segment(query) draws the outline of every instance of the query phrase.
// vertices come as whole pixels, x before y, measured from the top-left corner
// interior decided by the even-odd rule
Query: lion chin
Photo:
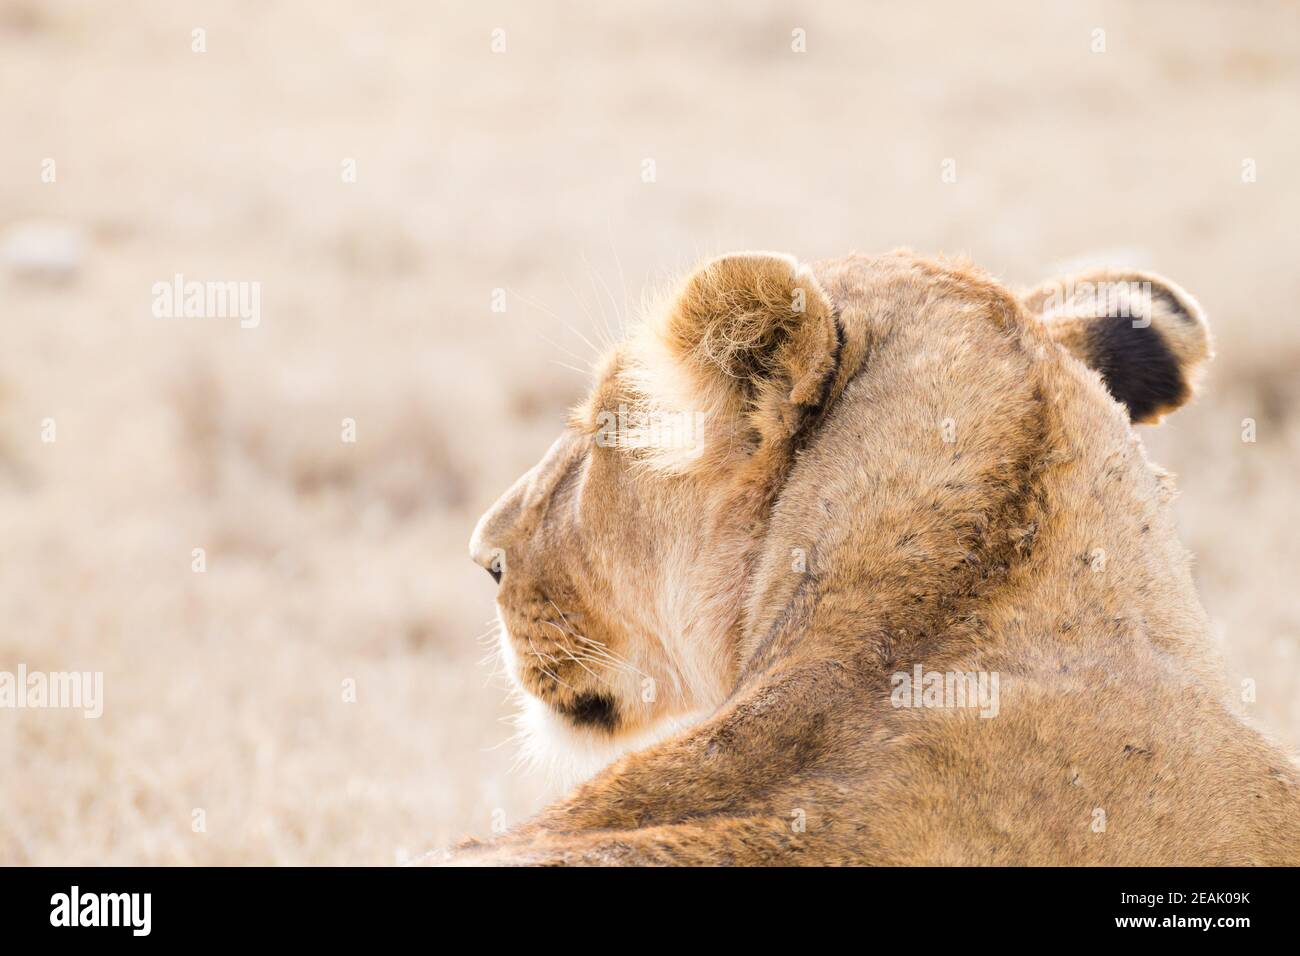
[[[512,693],[520,708],[512,719],[516,732],[519,765],[543,777],[549,786],[558,791],[567,790],[592,777],[626,754],[641,750],[696,725],[709,715],[703,710],[660,718],[634,729],[612,734],[597,723],[585,726],[559,711],[524,688],[518,677],[519,662],[506,623],[501,619],[499,633],[500,651]]]
[[[602,731],[579,727],[537,697],[521,691],[522,707],[514,719],[519,732],[519,752],[521,760],[529,769],[544,776],[549,786],[559,790],[567,790],[592,777],[625,755],[642,750],[692,727],[708,715],[702,712],[663,718],[649,726],[613,738]]]

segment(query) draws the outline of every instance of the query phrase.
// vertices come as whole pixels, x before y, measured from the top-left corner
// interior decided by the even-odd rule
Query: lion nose
[[[506,574],[506,549],[487,543],[483,536],[476,533],[469,545],[469,558],[490,574],[492,579],[499,584],[503,574]]]
[[[503,549],[493,549],[484,561],[480,562],[486,569],[493,578],[496,583],[500,584],[505,568],[505,554]]]
[[[487,570],[496,582],[499,584],[506,569],[506,555],[504,549],[497,547],[490,547],[476,541],[471,551],[471,559],[477,564]]]

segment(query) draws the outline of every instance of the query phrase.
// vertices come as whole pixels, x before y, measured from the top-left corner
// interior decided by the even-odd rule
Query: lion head
[[[518,480],[480,520],[471,540],[471,556],[499,582],[500,645],[510,677],[522,696],[526,747],[537,758],[559,757],[578,775],[709,714],[726,700],[762,647],[763,631],[796,596],[810,546],[798,533],[813,512],[837,510],[844,531],[871,519],[870,501],[853,501],[903,482],[917,497],[894,536],[926,538],[943,494],[946,512],[961,513],[963,495],[997,482],[1016,483],[1014,468],[1044,440],[1042,406],[1062,402],[1086,410],[1090,428],[1129,431],[1131,421],[1154,421],[1191,397],[1196,367],[1211,354],[1206,324],[1196,302],[1169,281],[1144,273],[1099,272],[1053,281],[1019,297],[976,269],[901,252],[879,257],[854,256],[807,266],[786,255],[745,252],[705,263],[596,369],[592,391],[540,462]],[[791,480],[810,441],[830,429],[857,453],[805,468],[797,483]],[[938,568],[954,555],[919,550],[914,587],[939,589]],[[927,477],[943,471],[943,486],[930,487]],[[988,504],[971,500],[972,516]]]

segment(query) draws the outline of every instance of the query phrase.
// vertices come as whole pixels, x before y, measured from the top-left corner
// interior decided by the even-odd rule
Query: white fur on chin
[[[518,732],[520,762],[531,770],[541,772],[552,787],[566,791],[596,774],[622,756],[648,747],[698,723],[709,714],[703,710],[662,718],[636,732],[612,737],[601,731],[576,727],[540,699],[524,689],[518,678],[518,661],[506,623],[498,611],[499,630],[498,639],[505,671],[522,708],[514,719]]]
[[[545,773],[551,784],[566,790],[591,777],[625,754],[646,748],[696,724],[706,715],[700,712],[665,718],[635,733],[611,738],[605,733],[576,727],[539,699],[525,692],[522,697],[523,706],[516,720],[521,732],[521,756],[528,765]]]

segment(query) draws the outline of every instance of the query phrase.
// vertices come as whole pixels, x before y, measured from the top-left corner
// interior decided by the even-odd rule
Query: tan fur
[[[520,687],[548,704],[566,727],[580,701],[604,694],[616,715],[613,727],[571,726],[573,742],[639,745],[674,718],[698,723],[620,759],[530,821],[488,845],[466,844],[453,857],[463,863],[1300,864],[1300,782],[1294,762],[1241,720],[1221,676],[1174,524],[1170,479],[1148,463],[1125,410],[1107,391],[1124,385],[1087,367],[1094,315],[1066,299],[1046,315],[1042,288],[1020,299],[973,267],[898,253],[798,266],[790,257],[751,253],[705,264],[666,311],[606,361],[591,398],[545,459],[484,516],[470,546],[480,563],[505,554],[499,603]],[[702,449],[690,456],[596,440],[598,415],[622,403],[638,423],[657,410],[708,410]],[[969,707],[897,707],[891,697],[896,675],[924,671],[998,674],[1001,704],[988,719]],[[1204,317],[1188,295],[1155,276],[1152,322],[1184,383],[1211,352]]]

